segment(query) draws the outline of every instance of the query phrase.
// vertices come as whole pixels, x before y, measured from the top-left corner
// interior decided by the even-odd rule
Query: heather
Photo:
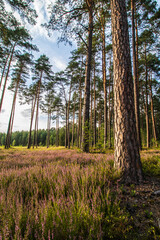
[[[28,150],[24,148],[14,148],[6,151],[1,148],[0,151],[0,239],[8,240],[9,239],[29,239],[33,240],[42,239],[113,239],[136,239],[137,226],[134,226],[134,217],[132,213],[133,203],[135,211],[140,211],[140,204],[136,209],[135,202],[139,190],[135,186],[125,187],[119,183],[119,174],[113,167],[113,154],[110,153],[104,154],[83,153],[76,150],[67,150],[63,148],[52,149],[46,150],[42,148],[34,150]],[[158,239],[159,234],[157,228],[153,225],[154,215],[149,212],[148,205],[143,209],[144,217],[144,221],[150,220],[149,224],[145,222],[147,228],[143,234],[141,239]],[[143,162],[147,161],[148,154],[143,153]],[[155,156],[158,160],[159,155]],[[139,202],[141,205],[145,203]],[[146,162],[144,165],[146,169]],[[130,205],[128,206],[128,199]]]

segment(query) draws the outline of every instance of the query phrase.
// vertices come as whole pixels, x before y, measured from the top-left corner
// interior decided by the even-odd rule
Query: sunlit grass
[[[33,240],[46,239],[56,239],[60,240],[65,239],[130,239],[132,232],[132,218],[126,210],[120,207],[120,196],[121,192],[118,182],[119,174],[113,167],[113,149],[106,154],[94,153],[87,154],[74,149],[68,150],[63,147],[51,147],[47,149],[46,147],[40,147],[28,150],[26,147],[15,147],[5,150],[2,146],[0,149],[0,239],[4,240],[17,239]],[[149,175],[153,173],[157,176],[160,156],[160,151],[156,152],[156,156],[149,162],[149,155],[147,151],[141,151],[144,173]],[[150,172],[150,163],[153,167]]]

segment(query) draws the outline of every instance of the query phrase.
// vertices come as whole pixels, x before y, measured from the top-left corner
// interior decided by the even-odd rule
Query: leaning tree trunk
[[[135,11],[135,1],[133,0],[131,0],[132,19],[132,42],[133,58],[133,70],[134,86],[134,96],[135,110],[136,126],[137,132],[137,136],[140,150],[141,148],[141,141],[140,130],[140,126],[139,109],[139,87],[137,75],[137,67],[136,54],[135,37],[135,17],[134,19]]]
[[[8,61],[10,54],[11,53],[9,53],[5,62],[2,73],[0,83],[0,89],[2,84],[2,83],[5,72]]]
[[[114,83],[114,108],[115,138],[114,140],[115,152],[114,156],[115,160],[115,167],[121,171],[123,175],[123,179],[126,183],[137,182],[142,181],[142,173],[138,142],[137,139],[136,125],[134,105],[133,84],[132,80],[130,52],[129,41],[128,26],[126,8],[125,4],[125,0],[111,0],[111,8],[112,30],[113,54]]]
[[[0,113],[2,109],[2,107],[4,96],[5,91],[8,78],[9,73],[12,60],[15,48],[16,44],[14,44],[11,54],[8,66],[7,73],[6,72],[5,80],[2,92],[0,103]]]
[[[83,122],[83,151],[85,152],[89,152],[89,116],[90,98],[90,82],[91,66],[92,48],[92,44],[93,26],[93,9],[92,11],[93,4],[93,0],[88,0],[89,19],[88,37],[87,52],[86,71],[85,76],[85,80],[84,99],[84,103]]]

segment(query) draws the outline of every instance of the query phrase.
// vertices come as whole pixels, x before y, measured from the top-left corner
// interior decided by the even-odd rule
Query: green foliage
[[[156,156],[153,156],[153,157],[145,159],[142,159],[142,166],[144,174],[148,176],[156,176],[160,177],[160,157]]]

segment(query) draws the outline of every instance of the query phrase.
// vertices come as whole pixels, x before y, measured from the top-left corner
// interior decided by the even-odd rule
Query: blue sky
[[[34,54],[36,60],[42,53],[49,57],[50,62],[53,66],[53,71],[55,72],[63,70],[66,68],[68,60],[70,56],[70,52],[77,46],[74,43],[72,47],[68,45],[66,47],[63,43],[57,44],[58,33],[53,33],[49,38],[47,30],[40,25],[49,20],[49,15],[47,7],[51,2],[50,0],[34,0],[34,7],[38,14],[37,23],[35,26],[32,26],[27,23],[25,25],[26,28],[29,29],[31,35],[33,39],[33,44],[36,44],[40,51],[40,52]],[[13,131],[22,130],[29,130],[30,120],[30,105],[19,105],[19,99],[17,99],[14,123],[13,127]],[[8,89],[4,98],[2,111],[0,119],[0,132],[6,132],[8,124],[10,114],[13,95]],[[40,112],[39,117],[39,128],[47,129],[47,119],[45,114]],[[15,12],[15,15],[18,19],[19,17],[18,13]],[[52,123],[52,126],[55,126],[55,123]],[[11,9],[7,6],[8,10]],[[8,84],[9,87],[9,81]]]

